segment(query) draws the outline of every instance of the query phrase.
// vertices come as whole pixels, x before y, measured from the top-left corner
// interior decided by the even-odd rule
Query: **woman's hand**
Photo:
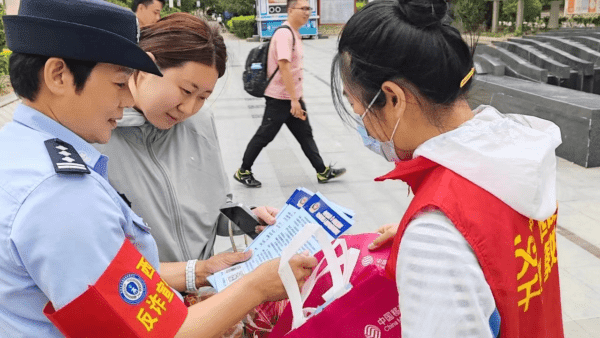
[[[250,311],[263,302],[277,300],[286,298],[287,294],[278,273],[279,258],[262,264],[256,269],[213,296],[188,308],[188,313],[185,320],[176,336],[185,338],[194,337],[220,337],[223,333],[241,320]],[[290,265],[299,285],[303,285],[305,278],[310,275],[317,262],[316,258],[304,255],[295,255],[290,261]]]
[[[263,301],[274,301],[287,298],[287,294],[280,277],[278,273],[280,259],[275,259],[264,263],[247,276],[253,278],[257,291],[261,292]],[[289,263],[299,286],[302,287],[307,277],[311,275],[313,269],[317,264],[317,259],[306,254],[296,254],[291,258]]]
[[[255,227],[255,231],[258,233],[262,232],[265,229],[266,225],[272,225],[276,222],[276,218],[275,218],[279,211],[278,209],[273,207],[267,206],[260,206],[252,210],[255,215],[259,218],[261,225]]]
[[[375,251],[380,248],[385,244],[392,241],[398,230],[399,224],[387,224],[380,227],[376,232],[381,235],[378,237],[368,246],[369,250]]]
[[[207,277],[217,272],[249,259],[252,255],[252,250],[245,252],[223,252],[211,257],[207,260],[199,260],[196,264],[196,287],[206,286],[210,285],[207,279]]]

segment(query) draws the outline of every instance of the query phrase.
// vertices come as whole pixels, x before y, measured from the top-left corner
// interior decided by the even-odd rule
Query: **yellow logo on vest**
[[[518,234],[514,239],[515,255],[518,264],[521,264],[521,269],[517,276],[518,285],[517,289],[520,298],[517,305],[522,308],[524,312],[528,311],[531,299],[542,294],[543,290],[543,285],[548,279],[557,261],[556,244],[556,223],[557,215],[556,213],[544,221],[529,220],[529,234]]]

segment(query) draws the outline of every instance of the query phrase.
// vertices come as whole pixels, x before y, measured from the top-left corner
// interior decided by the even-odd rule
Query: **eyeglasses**
[[[312,8],[310,7],[297,7],[299,8],[294,8],[292,9],[297,9],[301,10],[305,12],[311,12],[312,10]]]

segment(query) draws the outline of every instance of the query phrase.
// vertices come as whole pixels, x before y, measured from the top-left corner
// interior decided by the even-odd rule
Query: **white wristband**
[[[195,260],[189,260],[186,265],[186,291],[189,293],[194,293],[198,291],[196,287],[196,276],[195,271],[196,267],[197,259],[193,259]]]

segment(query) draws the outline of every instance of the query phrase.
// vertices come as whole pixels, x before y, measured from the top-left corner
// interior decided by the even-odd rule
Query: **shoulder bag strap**
[[[285,25],[281,25],[281,26],[277,28],[273,34],[273,38],[275,34],[277,30],[278,30],[281,28],[287,28],[292,34],[293,41],[292,52],[292,56],[295,49],[295,35],[293,31],[289,26]],[[275,76],[279,69],[279,64],[276,69],[272,75],[269,78],[267,82],[267,86]]]

